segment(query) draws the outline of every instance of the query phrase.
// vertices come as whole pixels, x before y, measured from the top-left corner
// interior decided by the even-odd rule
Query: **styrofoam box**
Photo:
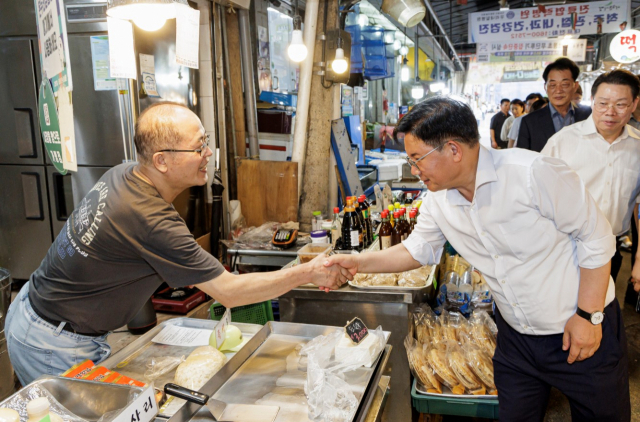
[[[402,159],[391,159],[387,160],[373,160],[369,162],[369,165],[377,167],[378,171],[378,181],[393,180],[399,180],[402,176],[402,165],[407,162]]]
[[[293,134],[278,134],[262,132],[258,132],[258,138],[260,150],[260,160],[269,161],[285,161],[292,156]],[[247,140],[247,156],[249,156],[248,143],[248,137]]]

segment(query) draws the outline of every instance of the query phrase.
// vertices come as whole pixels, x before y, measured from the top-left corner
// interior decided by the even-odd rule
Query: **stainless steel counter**
[[[431,285],[419,290],[364,290],[347,286],[327,294],[313,287],[299,287],[279,297],[281,321],[323,325],[344,326],[346,322],[357,316],[371,329],[381,325],[384,330],[392,332],[388,343],[392,348],[389,364],[384,375],[391,375],[389,396],[382,417],[382,421],[411,421],[413,413],[410,394],[411,388],[410,372],[403,342],[409,332],[412,310],[419,304],[425,302],[432,289]]]

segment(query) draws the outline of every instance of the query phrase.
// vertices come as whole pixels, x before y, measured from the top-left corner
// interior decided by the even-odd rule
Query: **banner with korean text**
[[[551,40],[537,40],[515,41],[484,43],[480,42],[476,44],[477,61],[483,63],[516,62],[523,61],[528,61],[549,62],[561,57],[566,57],[576,62],[581,62],[585,61],[587,41],[586,39],[569,39]]]
[[[619,32],[626,28],[628,21],[629,4],[627,0],[617,0],[613,1],[597,1],[581,4],[574,4],[495,11],[469,13],[468,38],[468,43],[489,42],[500,42],[530,39],[539,39],[571,35],[582,35]]]

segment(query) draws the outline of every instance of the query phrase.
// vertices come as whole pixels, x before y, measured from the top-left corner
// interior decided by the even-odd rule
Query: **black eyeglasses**
[[[194,152],[198,153],[201,157],[204,157],[210,142],[210,135],[206,134],[202,142],[202,147],[198,149],[190,150],[167,149],[164,149],[156,152]]]

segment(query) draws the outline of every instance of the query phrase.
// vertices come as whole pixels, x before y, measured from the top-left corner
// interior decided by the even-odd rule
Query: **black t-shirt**
[[[135,164],[120,164],[108,171],[84,198],[69,218],[39,267],[30,278],[29,299],[33,306],[45,316],[54,320],[68,322],[79,333],[104,333],[127,324],[164,280],[173,288],[201,283],[216,278],[224,272],[224,268],[215,258],[200,247],[175,209],[161,197],[157,190],[133,173]]]
[[[510,115],[510,114],[505,115],[502,111],[500,111],[492,117],[490,123],[490,129],[493,129],[495,133],[495,140],[500,141],[501,133],[503,125],[506,120]]]

